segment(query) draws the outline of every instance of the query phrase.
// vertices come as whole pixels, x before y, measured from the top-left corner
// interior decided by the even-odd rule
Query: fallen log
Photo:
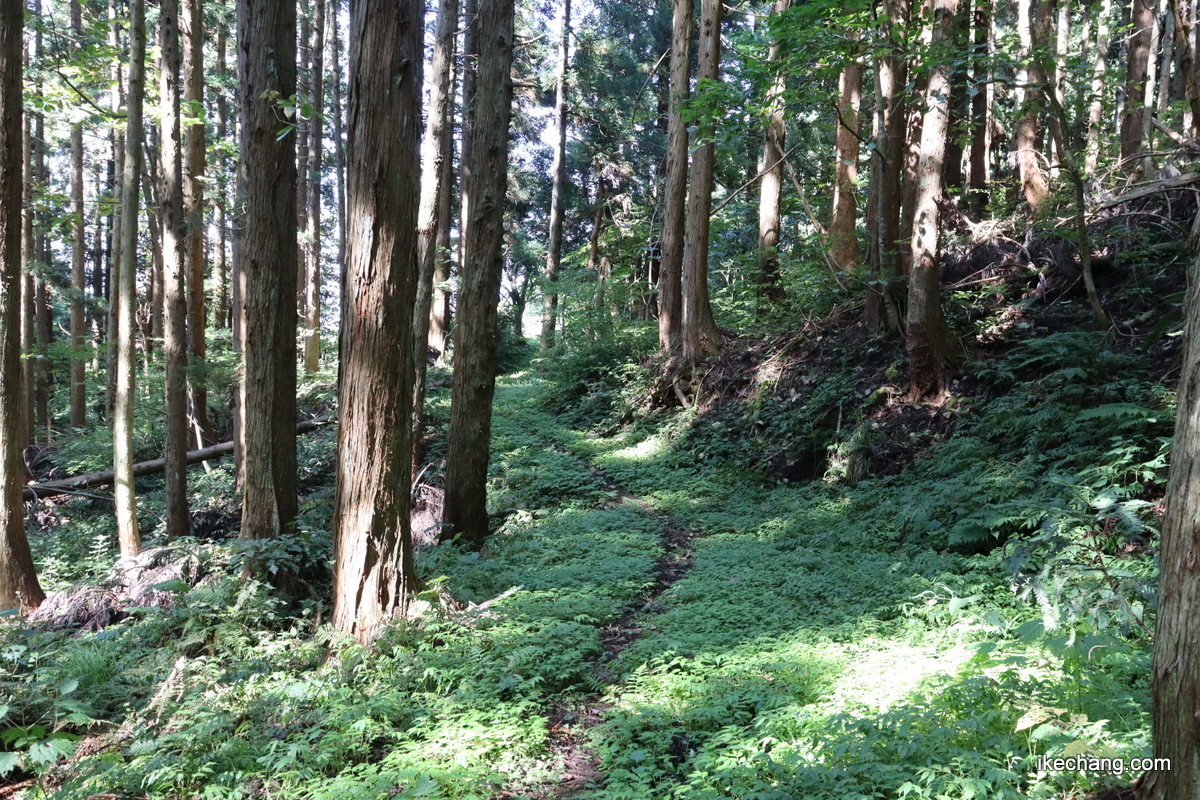
[[[108,485],[114,482],[115,474],[112,469],[62,479],[23,486],[23,500],[30,501],[66,494],[93,487]],[[192,465],[232,454],[234,450],[234,442],[230,441],[187,452],[187,464]],[[160,458],[135,464],[133,468],[134,478],[163,472],[165,468],[165,460]],[[302,421],[296,425],[296,435],[306,434],[336,421],[333,417],[322,417],[317,419]]]

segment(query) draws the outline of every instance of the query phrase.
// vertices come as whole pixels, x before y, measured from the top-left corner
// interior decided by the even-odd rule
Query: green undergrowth
[[[550,712],[587,704],[606,708],[598,724],[582,727],[600,774],[580,798],[1076,798],[1131,777],[1038,772],[1037,756],[1082,753],[1141,756],[1148,750],[1148,631],[1153,625],[1154,506],[1162,490],[1173,397],[1100,337],[1063,335],[1027,341],[1003,359],[976,368],[977,391],[955,398],[953,426],[925,435],[915,458],[891,473],[784,482],[761,459],[813,433],[812,404],[841,401],[843,425],[824,432],[834,450],[871,421],[878,398],[833,369],[797,400],[779,383],[792,408],[758,425],[774,398],[760,397],[702,414],[692,409],[624,419],[620,397],[636,394],[638,369],[606,364],[606,400],[592,378],[580,378],[596,405],[585,414],[556,414],[556,384],[528,374],[504,378],[497,394],[488,502],[497,529],[478,553],[451,542],[422,550],[418,566],[433,592],[484,608],[434,611],[418,622],[396,625],[370,650],[342,640],[327,625],[328,438],[305,451],[313,483],[296,536],[263,555],[313,576],[315,596],[286,604],[265,584],[240,579],[245,547],[222,541],[175,544],[203,566],[203,581],[163,586],[177,596],[169,608],[130,609],[126,619],[97,632],[0,629],[0,766],[43,776],[43,795],[81,799],[98,794],[153,798],[475,798],[544,796],[563,768],[550,746]],[[112,564],[107,531],[80,525],[45,532],[60,539],[44,559],[58,583],[96,579]],[[654,586],[665,563],[679,570],[661,595]],[[216,495],[224,475],[214,474],[203,491]],[[885,448],[887,432],[858,441]],[[583,724],[561,713],[563,727]]]

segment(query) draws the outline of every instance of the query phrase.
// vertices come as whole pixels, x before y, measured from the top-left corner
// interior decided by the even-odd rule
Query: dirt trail
[[[690,542],[698,535],[679,528],[671,518],[610,480],[603,470],[591,466],[592,472],[603,480],[604,487],[616,495],[603,506],[610,509],[626,504],[633,505],[653,516],[660,522],[659,536],[664,550],[656,564],[656,581],[641,605],[629,608],[623,616],[606,626],[601,637],[606,659],[595,666],[597,676],[607,684],[614,682],[617,676],[607,666],[624,650],[639,639],[648,628],[646,613],[661,610],[661,600],[670,587],[687,573],[693,563]],[[548,749],[562,762],[563,773],[557,783],[529,795],[532,800],[582,800],[588,791],[602,781],[597,757],[590,747],[589,731],[602,723],[608,707],[601,693],[585,696],[578,704],[555,706],[548,714]]]

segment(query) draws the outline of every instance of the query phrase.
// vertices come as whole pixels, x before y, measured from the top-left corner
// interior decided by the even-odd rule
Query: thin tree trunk
[[[33,246],[34,260],[40,270],[35,281],[34,314],[37,349],[35,397],[36,427],[48,441],[53,431],[49,407],[51,389],[54,379],[50,364],[49,349],[53,336],[52,309],[47,288],[47,275],[52,271],[51,254],[45,228],[45,220],[37,213],[33,234]],[[35,192],[47,190],[49,176],[45,148],[45,121],[43,115],[39,114],[34,117],[34,137],[33,148]],[[43,58],[43,35],[39,26],[34,35],[34,53],[39,64]],[[43,94],[41,77],[35,80],[35,105],[39,105]],[[42,13],[42,0],[34,0],[32,10],[34,15],[40,17]]]
[[[22,201],[22,114],[23,92],[22,80],[24,4],[9,2],[0,5],[0,290],[0,435],[0,612],[16,609],[29,614],[46,598],[37,579],[25,529],[24,506],[20,492],[26,476],[22,455],[27,437],[22,410],[25,406],[21,365]]]
[[[453,221],[454,171],[454,139],[453,108],[451,108],[451,117],[443,133],[443,145],[447,156],[440,166],[442,190],[436,215],[437,221],[435,237],[434,271],[432,282],[428,346],[436,351],[439,359],[444,359],[450,319],[450,294],[445,285],[449,279],[452,265],[450,255],[451,238],[450,234]],[[456,73],[452,65],[450,95],[454,98]],[[414,448],[419,447],[419,441],[414,441]]]
[[[166,509],[166,533],[169,540],[188,535],[191,530],[187,496],[188,409],[187,400],[188,337],[187,332],[188,309],[185,276],[185,226],[181,140],[180,56],[179,0],[160,0],[159,34],[160,58],[160,156],[161,160],[160,217],[163,258],[163,276],[165,380],[165,407],[166,418],[164,446]]]
[[[1057,0],[1057,12],[1054,71],[1050,79],[1051,89],[1059,106],[1065,102],[1064,83],[1066,76],[1066,60],[1068,52],[1070,35],[1070,0]],[[1065,142],[1068,132],[1064,127],[1065,123],[1055,114],[1051,114],[1049,124],[1053,154],[1051,160],[1051,176],[1057,181],[1064,158]]]
[[[217,300],[213,325],[218,328],[231,327],[233,314],[230,305],[230,279],[227,255],[229,246],[228,235],[228,160],[224,155],[218,155],[217,184],[218,200],[214,206],[219,238],[217,262]],[[216,92],[217,124],[217,139],[224,144],[228,135],[228,104],[224,92]],[[218,26],[217,41],[217,76],[223,80],[227,74],[226,50],[227,42],[227,26],[223,23]]]
[[[829,229],[829,238],[832,261],[843,271],[852,271],[858,264],[857,217],[857,185],[859,146],[859,108],[861,100],[863,70],[861,61],[854,59],[845,64],[840,77],[838,125],[836,139],[836,160],[832,211]]]
[[[83,135],[82,124],[78,123],[71,128],[71,184],[73,237],[71,279],[72,293],[70,315],[71,360],[69,402],[69,424],[76,428],[84,427],[86,419],[86,375],[83,349],[86,326],[84,299],[86,284],[85,268],[86,264],[87,236],[84,212],[84,194]],[[70,9],[72,30],[82,46],[82,13],[79,0],[71,0]]]
[[[711,200],[714,178],[715,144],[712,140],[715,130],[715,122],[707,121],[697,125],[697,138],[705,142],[695,150],[689,185],[682,277],[683,357],[685,362],[694,365],[706,356],[717,353],[723,345],[723,337],[713,318],[708,289],[708,259]],[[719,81],[722,0],[702,0],[700,29],[698,36],[698,56],[697,81]]]
[[[974,51],[972,80],[976,91],[971,101],[972,139],[969,159],[970,165],[968,181],[971,205],[976,214],[981,215],[988,203],[989,161],[991,134],[987,100],[990,84],[988,80],[991,7],[992,0],[974,0]]]
[[[333,0],[333,11],[331,15],[332,65],[333,90],[332,94],[333,110],[333,127],[335,158],[335,175],[338,213],[338,260],[337,265],[339,282],[343,278],[346,261],[345,253],[346,245],[346,169],[345,146],[342,101],[342,53],[339,23],[341,0]]]
[[[760,188],[757,268],[758,294],[773,303],[783,300],[784,293],[779,274],[778,249],[781,229],[780,210],[786,130],[783,99],[787,76],[780,65],[780,37],[772,38],[767,58],[778,72],[769,89],[766,104],[769,109],[764,135],[762,166],[763,174]],[[774,0],[771,18],[777,22],[782,14],[790,8],[792,0]]]
[[[184,249],[184,273],[187,277],[187,326],[189,339],[188,354],[191,365],[189,372],[192,404],[192,414],[197,432],[195,442],[197,448],[202,448],[211,436],[207,405],[207,387],[205,378],[207,313],[205,287],[206,256],[203,183],[205,176],[205,128],[203,120],[198,120],[185,129],[186,173],[184,185],[185,240]],[[183,69],[184,73],[184,99],[188,106],[188,117],[200,117],[204,96],[204,25],[202,0],[185,0]]]
[[[307,235],[309,159],[309,136],[312,120],[301,113],[297,106],[293,120],[296,126],[297,188],[297,230]],[[299,31],[297,45],[297,98],[300,104],[307,102],[312,103],[311,80],[311,35],[310,0],[293,0],[297,7]],[[296,296],[300,318],[305,316],[305,291],[304,270],[302,265],[297,271]],[[302,242],[301,251],[305,250]]]
[[[410,370],[413,374],[412,421],[412,459],[414,474],[419,468],[420,447],[424,426],[423,411],[434,292],[433,285],[438,262],[446,257],[438,235],[444,229],[448,233],[449,198],[448,169],[453,157],[452,122],[454,98],[452,93],[456,34],[458,25],[458,0],[440,0],[432,59],[432,80],[429,103],[430,113],[425,138],[417,228],[418,277],[413,315],[413,344]]]
[[[116,364],[117,368],[113,421],[115,493],[119,545],[123,558],[133,558],[141,549],[133,471],[133,423],[136,382],[135,373],[137,236],[139,190],[142,173],[142,134],[146,51],[145,0],[131,0],[129,5],[130,27],[126,144],[124,161],[120,260],[115,293],[118,299]]]
[[[680,348],[682,331],[682,273],[688,176],[688,124],[682,113],[690,93],[689,77],[692,24],[692,0],[673,0],[672,45],[670,67],[670,109],[668,123],[666,165],[663,195],[663,219],[661,239],[661,260],[659,282],[659,341],[662,352],[673,353]]]
[[[880,96],[884,118],[877,150],[882,163],[881,181],[877,194],[880,268],[877,289],[888,333],[900,333],[900,279],[901,273],[900,250],[901,182],[905,151],[906,106],[905,89],[908,80],[907,57],[902,44],[903,31],[908,15],[908,0],[885,0],[883,7],[885,32],[890,46],[885,48],[879,60]]]
[[[23,284],[21,293],[22,309],[21,325],[22,365],[24,400],[23,407],[24,441],[27,446],[33,444],[36,423],[34,393],[36,379],[34,354],[36,347],[36,292],[34,234],[35,215],[33,199],[34,176],[32,149],[32,115],[25,112],[23,122],[23,179],[22,278]]]
[[[1196,67],[1195,24],[1185,0],[1169,0],[1171,11],[1174,21],[1176,47],[1179,52],[1179,68],[1183,78],[1185,95],[1188,101],[1191,117],[1191,124],[1186,126],[1190,133],[1195,133],[1200,123],[1200,79],[1197,75]]]
[[[514,29],[514,0],[478,0],[466,52],[478,52],[477,80],[470,108],[469,140],[464,165],[464,209],[462,221],[464,244],[452,389],[444,519],[446,536],[461,536],[474,546],[482,543],[487,534],[486,481],[490,447],[490,429],[495,380],[497,333],[497,315],[502,267],[503,218],[508,162],[508,136],[512,95],[511,70]]]
[[[312,45],[312,103],[314,111],[310,124],[309,144],[308,211],[307,215],[308,233],[306,240],[307,282],[304,307],[306,312],[305,371],[309,374],[316,372],[320,364],[321,299],[322,284],[321,261],[321,181],[322,173],[324,88],[323,77],[324,66],[325,6],[326,0],[314,0],[315,12]]]
[[[948,128],[948,99],[950,95],[950,67],[944,63],[935,63],[930,69],[922,133],[912,246],[912,269],[910,273],[906,335],[910,371],[910,398],[914,401],[928,397],[940,402],[945,390],[945,366],[950,354],[952,338],[941,310],[938,259],[939,205],[942,195],[942,174]],[[937,0],[934,11],[933,30],[933,47],[948,47],[953,40],[953,30],[960,0]]]
[[[235,308],[239,315],[244,367],[239,392],[241,463],[243,498],[242,538],[253,540],[275,538],[291,530],[297,511],[296,466],[296,312],[294,300],[298,277],[296,139],[291,135],[279,136],[279,110],[274,98],[290,98],[296,91],[296,5],[294,0],[238,0],[238,63],[241,92],[239,190],[242,217],[236,251],[242,291]]]
[[[1092,98],[1089,109],[1085,169],[1090,176],[1098,167],[1101,145],[1101,131],[1103,123],[1103,95],[1105,87],[1110,30],[1109,24],[1112,8],[1112,0],[1100,0],[1096,23],[1096,34],[1095,57],[1092,74],[1091,85]]]
[[[1200,797],[1200,741],[1195,710],[1200,704],[1200,659],[1196,658],[1197,622],[1196,608],[1200,607],[1200,567],[1194,555],[1200,550],[1200,358],[1200,215],[1196,217],[1188,242],[1191,258],[1185,307],[1185,329],[1181,375],[1178,386],[1177,412],[1161,537],[1160,572],[1153,663],[1151,672],[1153,712],[1153,758],[1169,760],[1169,769],[1152,771],[1142,779],[1139,794],[1149,800],[1171,800]]]
[[[123,238],[122,218],[124,185],[125,137],[119,127],[114,126],[111,135],[114,175],[113,191],[115,196],[115,205],[112,218],[112,247],[108,263],[109,273],[107,282],[108,296],[108,309],[106,355],[106,410],[109,420],[113,419],[115,412],[116,384],[118,367],[119,317],[119,273],[122,260],[121,245]],[[107,43],[115,53],[120,49],[120,17],[117,0],[109,0],[108,7],[109,30]],[[124,104],[122,72],[119,60],[115,60],[112,69],[112,83],[114,88],[110,97],[110,108],[115,115]]]
[[[545,280],[543,313],[540,343],[540,357],[546,360],[554,344],[557,308],[558,304],[557,284],[561,259],[563,231],[564,203],[563,193],[566,185],[567,83],[570,33],[570,0],[563,0],[563,14],[560,38],[555,111],[556,141],[552,171],[552,180],[547,257],[544,273]]]
[[[1043,4],[1049,0],[1018,0],[1018,31],[1020,42],[1018,85],[1024,88],[1024,100],[1014,133],[1014,148],[1024,195],[1031,208],[1038,209],[1049,196],[1049,186],[1040,164],[1040,144],[1042,140],[1041,114],[1044,102],[1045,75],[1034,49],[1046,41],[1045,36],[1038,36],[1043,17],[1047,17]]]
[[[1123,170],[1129,175],[1140,169],[1140,161],[1137,157],[1142,148],[1144,100],[1152,58],[1151,50],[1154,31],[1154,0],[1131,0],[1131,23],[1133,30],[1128,40],[1126,69],[1124,113],[1121,118],[1120,135],[1120,151]]]
[[[422,37],[424,0],[358,0],[353,4],[350,28],[349,199],[352,210],[345,289],[348,293],[341,362],[337,487],[334,515],[334,626],[364,642],[373,639],[391,618],[405,615],[417,586],[410,527],[412,369],[407,359],[395,355],[412,351],[412,312],[418,268],[416,233],[420,173]]]

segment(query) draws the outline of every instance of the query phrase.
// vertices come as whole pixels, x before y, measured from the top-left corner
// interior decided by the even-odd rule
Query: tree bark
[[[713,318],[708,289],[708,259],[711,200],[714,178],[715,144],[713,140],[716,121],[708,120],[697,125],[697,138],[704,143],[695,150],[689,185],[682,276],[682,318],[683,357],[685,362],[694,365],[705,357],[719,351],[723,345],[723,337]],[[702,0],[698,48],[697,80],[719,81],[722,0]]]
[[[412,351],[412,312],[418,269],[416,231],[420,168],[423,0],[357,0],[352,6],[350,29],[350,74],[348,168],[350,216],[345,287],[347,295],[341,354],[340,401],[337,484],[334,517],[334,626],[364,642],[372,639],[392,617],[404,616],[417,587],[410,528],[412,370],[408,360],[395,355]]]
[[[229,246],[228,235],[228,158],[223,154],[218,156],[217,183],[218,200],[215,205],[215,214],[219,240],[217,260],[217,297],[214,324],[216,328],[230,328],[233,315],[230,305],[230,289],[231,279],[227,254]],[[215,100],[217,115],[217,141],[225,142],[228,135],[228,103],[224,92],[217,92]],[[217,34],[217,59],[216,70],[219,78],[224,79],[227,74],[227,27],[225,23],[220,23]]]
[[[690,95],[689,77],[692,24],[692,0],[673,0],[672,45],[670,67],[670,107],[668,123],[666,165],[663,195],[663,219],[661,239],[661,258],[658,290],[659,298],[658,320],[660,349],[665,353],[673,353],[680,348],[682,329],[682,274],[688,177],[688,126],[681,112]]]
[[[438,264],[445,259],[444,244],[438,238],[444,230],[448,239],[450,206],[449,167],[453,159],[453,133],[452,129],[454,60],[459,6],[458,0],[439,0],[432,64],[432,81],[429,97],[430,115],[425,137],[417,228],[418,275],[412,323],[413,331],[410,369],[413,375],[412,420],[412,462],[414,473],[419,469],[420,444],[424,427],[424,403],[431,328],[433,317],[434,282]]]
[[[22,202],[23,145],[22,140],[22,55],[24,8],[20,2],[0,3],[0,410],[0,517],[0,611],[16,609],[29,614],[46,598],[37,579],[26,533],[21,487],[26,479],[22,454],[27,438],[26,423],[22,411],[25,405],[21,364]]]
[[[1135,173],[1141,165],[1137,155],[1142,150],[1143,116],[1145,112],[1143,100],[1145,96],[1151,59],[1151,46],[1155,18],[1153,0],[1131,0],[1131,24],[1133,29],[1128,41],[1125,88],[1125,106],[1120,129],[1120,151],[1123,170],[1128,174]]]
[[[464,209],[462,221],[464,244],[452,390],[444,518],[446,536],[461,536],[474,546],[482,543],[487,534],[486,488],[498,334],[497,310],[503,264],[502,245],[512,87],[510,75],[514,29],[514,0],[478,0],[470,38],[478,55],[477,78],[470,112],[469,137],[464,166]]]
[[[186,455],[188,448],[187,368],[188,364],[187,299],[185,276],[185,227],[181,141],[180,54],[179,0],[160,0],[159,34],[160,56],[160,158],[161,162],[160,217],[163,263],[165,386],[166,423],[164,444],[166,509],[166,534],[172,539],[189,534],[191,529],[187,497]]]
[[[32,151],[32,115],[27,113],[23,120],[23,181],[22,204],[23,209],[22,246],[21,335],[23,403],[22,413],[24,436],[23,441],[26,445],[33,444],[36,421],[34,403],[34,387],[36,382],[35,359],[31,357],[35,352],[36,343],[35,314],[35,283],[34,216],[33,189],[35,181]],[[25,56],[28,62],[28,45]]]
[[[1043,32],[1042,18],[1048,17],[1044,4],[1049,0],[1018,0],[1018,32],[1020,41],[1018,85],[1023,88],[1024,98],[1020,116],[1015,126],[1013,142],[1024,196],[1030,207],[1037,210],[1049,196],[1049,186],[1040,164],[1042,133],[1041,113],[1043,109],[1045,76],[1036,50],[1047,42]]]
[[[82,122],[72,126],[70,150],[73,240],[72,247],[70,330],[71,354],[69,403],[69,424],[76,428],[84,427],[86,419],[86,378],[83,348],[86,331],[86,320],[84,304],[87,239],[84,211],[84,194],[83,135]],[[71,0],[70,9],[72,29],[82,48],[82,13],[79,0]]]
[[[972,80],[976,91],[971,100],[972,134],[968,183],[971,204],[976,214],[981,214],[986,207],[989,197],[988,184],[990,179],[989,166],[991,143],[991,129],[988,104],[989,80],[989,35],[992,15],[991,0],[974,0],[974,44]]]
[[[114,192],[117,197],[112,219],[113,241],[109,262],[107,339],[106,346],[106,410],[109,420],[115,416],[116,383],[118,368],[119,314],[120,291],[118,287],[120,266],[122,260],[121,245],[123,238],[122,220],[125,164],[125,136],[118,126],[114,126],[111,133],[112,159],[114,166]],[[107,42],[114,53],[120,49],[120,17],[116,0],[109,0],[108,7],[109,28]],[[115,115],[124,103],[122,72],[119,60],[114,59],[112,70],[112,83],[114,87],[110,97],[110,108]]]
[[[556,142],[552,172],[552,183],[547,252],[547,259],[544,272],[545,281],[542,326],[540,341],[540,357],[546,360],[554,344],[558,298],[556,286],[558,279],[562,247],[564,207],[563,193],[566,185],[567,86],[570,32],[570,0],[563,0],[563,14],[559,48],[555,112]]]
[[[1195,557],[1200,548],[1200,442],[1200,215],[1196,216],[1188,241],[1191,258],[1185,307],[1185,328],[1181,375],[1178,387],[1177,414],[1161,537],[1160,570],[1152,675],[1153,729],[1153,756],[1171,760],[1169,769],[1150,772],[1143,780],[1138,794],[1150,800],[1200,797],[1200,723],[1194,713],[1200,705],[1200,660],[1196,608],[1200,606],[1200,564]]]
[[[38,212],[35,205],[35,223],[33,231],[33,260],[39,271],[35,276],[34,315],[37,356],[35,371],[34,401],[36,417],[36,430],[42,432],[43,441],[48,441],[52,433],[52,421],[49,408],[51,389],[54,380],[49,357],[49,349],[53,336],[52,308],[46,283],[52,260],[43,217],[45,212]],[[45,147],[45,120],[42,114],[34,116],[33,167],[35,194],[38,186],[44,193],[49,183]],[[34,33],[34,53],[39,64],[43,59],[44,47],[42,30],[39,26]],[[34,87],[35,105],[39,105],[43,94],[40,72]],[[39,18],[42,13],[42,0],[34,0],[31,11]]]
[[[238,0],[238,63],[241,92],[239,186],[241,216],[236,247],[241,293],[238,302],[244,368],[239,391],[241,472],[244,493],[241,537],[252,540],[279,537],[291,529],[297,512],[295,423],[296,419],[296,319],[295,296],[298,269],[296,143],[294,131],[281,136],[280,103],[296,93],[296,5],[294,0]]]
[[[339,20],[341,0],[334,0],[334,12],[331,16],[332,68],[333,88],[332,92],[333,114],[333,128],[335,159],[335,175],[338,217],[338,257],[337,265],[339,282],[344,274],[346,261],[345,257],[346,239],[346,168],[342,94],[342,53]]]
[[[758,294],[771,302],[782,301],[784,294],[779,272],[778,251],[781,230],[780,209],[786,129],[783,98],[787,76],[779,65],[780,55],[780,38],[775,35],[770,44],[768,59],[778,72],[768,91],[766,103],[769,109],[765,128],[762,167],[763,172],[760,189],[757,267]],[[781,15],[791,7],[791,0],[774,0],[771,13],[773,20],[778,21]]]
[[[832,210],[829,234],[832,261],[843,271],[849,272],[857,266],[858,258],[857,223],[857,184],[859,145],[859,108],[861,100],[863,70],[861,61],[854,59],[845,64],[840,77],[838,125],[836,139],[836,160]]]
[[[1092,98],[1089,108],[1085,169],[1089,175],[1095,172],[1099,163],[1100,147],[1100,136],[1103,123],[1103,94],[1105,85],[1110,34],[1109,22],[1112,9],[1112,0],[1100,0],[1096,23],[1097,28],[1095,55],[1091,83],[1091,92]]]
[[[1183,77],[1185,95],[1188,101],[1192,119],[1189,132],[1194,134],[1200,122],[1200,78],[1196,70],[1196,51],[1194,35],[1195,25],[1186,5],[1186,0],[1169,0],[1171,12],[1174,20],[1174,26],[1176,47],[1179,52],[1179,70]],[[1110,4],[1111,0],[1104,0]]]
[[[314,0],[315,16],[313,25],[312,56],[311,103],[314,110],[310,123],[307,192],[308,202],[307,222],[308,230],[305,247],[307,266],[306,296],[304,306],[306,314],[305,371],[310,375],[320,368],[321,299],[322,287],[321,242],[321,191],[322,177],[324,86],[323,82],[325,21],[325,0]]]
[[[922,133],[913,229],[911,270],[909,284],[906,336],[910,371],[910,397],[914,402],[928,397],[939,402],[945,393],[945,367],[953,340],[942,313],[940,297],[938,250],[940,202],[942,197],[942,174],[948,128],[948,101],[950,94],[950,67],[944,63],[935,63],[930,68]],[[960,0],[936,0],[932,32],[934,49],[947,48],[952,44],[955,18],[959,11]]]
[[[202,0],[185,0],[183,69],[184,73],[184,96],[189,116],[197,121],[187,125],[185,132],[186,172],[184,187],[185,239],[184,250],[184,273],[187,278],[187,325],[189,340],[188,348],[192,414],[196,429],[195,447],[204,447],[206,439],[211,438],[207,406],[207,388],[205,375],[207,315],[205,285],[206,260],[203,182],[205,178],[206,141],[202,110],[204,97],[204,24]]]
[[[137,236],[140,180],[142,173],[142,136],[146,49],[145,0],[131,0],[129,5],[130,27],[126,141],[122,196],[120,262],[118,269],[116,294],[118,303],[114,419],[113,423],[115,490],[119,545],[122,557],[133,558],[141,549],[133,471],[133,421],[136,381],[135,373]]]

